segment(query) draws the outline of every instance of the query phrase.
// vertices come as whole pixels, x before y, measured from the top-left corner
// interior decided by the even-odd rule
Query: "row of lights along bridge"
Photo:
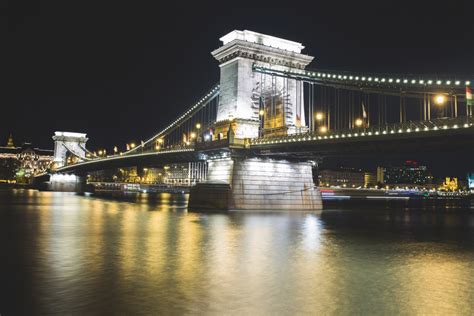
[[[183,144],[189,145],[196,139],[202,124],[198,123],[195,125],[196,131],[191,132],[183,138]],[[326,133],[328,130],[327,126],[321,125],[326,115],[322,112],[316,112],[315,115],[315,119],[319,126],[319,132],[322,134]],[[90,158],[93,157],[107,157],[107,149],[100,149],[86,155]],[[439,106],[443,106],[446,102],[446,98],[443,94],[439,94],[434,97],[434,102]],[[355,126],[359,128],[364,127],[366,123],[364,118],[356,118],[354,122]],[[164,140],[160,137],[155,144],[155,150],[159,150],[162,148]],[[125,151],[130,151],[136,147],[136,142],[126,143]],[[119,155],[123,153],[119,150],[118,146],[114,146],[113,151],[113,155]],[[259,114],[263,117],[264,115],[264,111],[260,110]],[[209,135],[206,135],[206,138],[209,138]],[[468,84],[468,82],[465,83]]]

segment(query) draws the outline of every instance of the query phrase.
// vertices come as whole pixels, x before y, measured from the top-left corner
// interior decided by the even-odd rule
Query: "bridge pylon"
[[[71,155],[79,160],[84,160],[86,156],[86,143],[88,139],[84,133],[65,132],[61,131],[56,131],[54,136],[51,138],[55,141],[54,150],[54,164],[56,168],[62,167],[66,165],[68,155]]]
[[[225,139],[230,122],[235,122],[235,138],[253,138],[261,136],[270,136],[300,133],[306,129],[304,109],[303,86],[302,82],[292,79],[254,72],[252,68],[256,65],[286,72],[302,71],[314,58],[301,53],[304,46],[300,43],[246,30],[242,31],[235,30],[220,38],[224,45],[212,52],[213,57],[219,61],[220,73],[220,94],[215,127],[215,135],[221,134]]]

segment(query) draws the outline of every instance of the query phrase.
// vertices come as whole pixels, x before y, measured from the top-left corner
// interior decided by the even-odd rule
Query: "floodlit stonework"
[[[300,162],[278,161],[267,159],[254,158],[242,159],[234,158],[209,161],[208,181],[197,185],[191,190],[190,208],[198,210],[208,208],[219,210],[233,209],[238,210],[299,210],[308,211],[322,209],[322,202],[320,193],[313,183],[312,174],[312,165],[308,162]]]
[[[289,79],[253,72],[253,66],[257,65],[281,71],[290,71],[296,69],[303,69],[313,60],[312,56],[300,54],[304,46],[300,43],[286,40],[246,30],[241,32],[236,30],[222,37],[223,46],[213,51],[212,55],[219,61],[221,74],[220,85],[220,96],[217,117],[217,122],[240,120],[235,132],[236,138],[253,138],[259,136],[259,110],[264,109],[266,122],[265,130],[267,135],[272,134],[277,135],[294,134],[306,126],[304,114],[303,85],[294,79]],[[270,105],[275,110],[269,111]]]
[[[56,167],[61,167],[66,165],[66,161],[68,154],[70,154],[80,159],[85,159],[86,155],[86,143],[88,139],[84,133],[62,132],[55,132],[55,135],[52,137],[55,142],[54,151],[54,162]]]

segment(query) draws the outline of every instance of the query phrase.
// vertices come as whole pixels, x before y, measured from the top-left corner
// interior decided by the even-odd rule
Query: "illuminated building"
[[[474,172],[470,173],[469,173],[467,177],[468,189],[470,190],[474,190]]]
[[[382,171],[378,172],[378,174],[383,174],[384,184],[401,184],[420,185],[424,185],[431,184],[433,178],[426,166],[421,166],[415,161],[408,160],[410,161],[406,161],[404,166],[387,167]]]
[[[456,178],[445,177],[445,183],[444,181],[440,188],[440,190],[449,191],[453,192],[458,190],[458,179]]]
[[[207,175],[207,163],[203,162],[189,162],[191,163],[177,164],[173,164],[169,166],[165,166],[164,171],[164,183],[171,185],[187,185],[185,186],[193,185],[206,179]]]
[[[10,135],[6,146],[0,148],[0,182],[6,182],[29,183],[34,175],[46,171],[50,166],[53,160],[53,151],[35,148],[29,143],[24,143],[21,147],[17,147],[14,145],[12,136]]]
[[[342,169],[337,170],[320,170],[318,177],[320,186],[329,186],[352,187],[362,187],[366,186],[365,177],[365,173],[360,170],[350,169]]]

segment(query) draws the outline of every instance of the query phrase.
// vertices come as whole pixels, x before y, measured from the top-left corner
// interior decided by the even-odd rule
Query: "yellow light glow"
[[[363,120],[359,118],[355,120],[355,125],[359,127],[362,126],[363,122]]]
[[[435,98],[435,103],[439,105],[443,105],[445,103],[446,99],[444,95],[436,95]]]
[[[190,135],[191,139],[197,138],[196,137],[196,133],[194,132],[193,131]]]
[[[201,128],[201,124],[199,123],[197,123],[196,126],[197,129],[200,129]]]
[[[132,149],[136,147],[136,144],[135,143],[131,143],[130,145],[130,149],[131,147]]]
[[[264,110],[260,110],[259,113],[260,116],[263,116],[264,114]]]
[[[326,133],[327,131],[327,127],[323,126],[321,126],[319,130],[320,130],[321,133]]]
[[[315,114],[317,115],[315,116],[316,120],[321,121],[324,117],[323,113],[319,112]]]

